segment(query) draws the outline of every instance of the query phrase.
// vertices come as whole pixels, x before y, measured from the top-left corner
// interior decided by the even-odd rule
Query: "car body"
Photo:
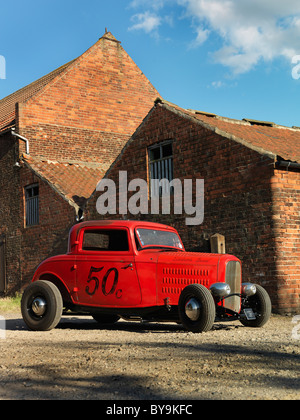
[[[186,329],[195,332],[209,331],[216,320],[231,320],[238,319],[246,326],[263,326],[271,315],[271,303],[267,292],[260,286],[242,282],[241,261],[233,255],[204,253],[186,252],[178,233],[173,227],[157,223],[138,221],[90,221],[76,224],[70,230],[67,254],[47,258],[37,268],[31,283],[23,294],[21,305],[23,317],[28,327],[34,330],[48,330],[56,326],[60,319],[63,311],[91,314],[97,321],[104,324],[115,322],[121,317],[134,320],[139,319],[146,321],[172,321],[182,323]]]

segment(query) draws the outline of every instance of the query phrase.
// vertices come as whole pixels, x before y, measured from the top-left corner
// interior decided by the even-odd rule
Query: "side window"
[[[105,230],[88,230],[84,232],[83,245],[81,249],[91,251],[129,251],[129,246],[127,232],[126,230],[117,230],[119,229]]]
[[[29,186],[25,188],[25,213],[26,227],[38,225],[39,223],[39,186],[38,184],[34,184]]]

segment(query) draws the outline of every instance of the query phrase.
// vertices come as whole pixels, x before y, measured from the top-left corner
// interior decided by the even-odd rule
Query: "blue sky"
[[[73,0],[16,0],[12,2],[2,2],[1,9],[0,44],[0,99],[83,53],[103,35],[106,26],[114,35],[164,98],[183,107],[210,112],[237,119],[248,118],[270,121],[287,126],[300,126],[300,0],[206,0],[87,0],[83,1]],[[3,67],[5,63],[5,76]]]

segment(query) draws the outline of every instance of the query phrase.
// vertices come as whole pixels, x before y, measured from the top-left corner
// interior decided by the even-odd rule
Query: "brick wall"
[[[69,229],[75,222],[75,210],[52,189],[30,170],[21,164],[21,168],[14,165],[18,160],[18,143],[8,134],[0,137],[0,158],[1,162],[0,185],[1,196],[0,205],[0,238],[5,240],[6,284],[6,294],[13,294],[18,291],[29,282],[37,265],[44,259],[52,255],[66,253]],[[39,183],[39,210],[40,222],[39,226],[25,227],[25,202],[24,187]]]
[[[31,155],[54,160],[69,160],[94,161],[115,158],[126,141],[135,130],[152,106],[158,93],[121,46],[110,34],[102,38],[43,89],[24,104],[18,104],[18,122],[20,133],[30,140]],[[21,151],[25,152],[24,143],[20,143]]]
[[[1,194],[0,201],[0,235],[5,242],[6,279],[8,291],[16,291],[20,286],[20,261],[19,256],[21,249],[20,211],[19,188],[19,183],[20,169],[14,165],[18,160],[18,146],[15,140],[9,133],[0,136],[0,159],[1,163],[0,178],[0,190]]]
[[[31,279],[37,265],[43,260],[51,256],[66,253],[67,251],[68,236],[69,230],[75,222],[76,213],[74,208],[71,206],[48,185],[35,175],[33,171],[23,166],[20,170],[20,179],[21,215],[22,225],[20,229],[21,233],[21,250],[20,259],[22,286],[26,285]],[[39,184],[39,225],[27,227],[25,225],[25,204],[24,187],[37,183]]]
[[[107,34],[71,64],[39,92],[24,103],[16,104],[16,130],[30,141],[30,155],[35,158],[72,162],[77,161],[95,162],[108,164],[114,160],[132,133],[150,109],[158,93],[124,50],[111,34]],[[25,149],[25,143],[17,140],[9,135],[0,137],[0,189],[1,193],[0,214],[0,235],[5,235],[6,245],[8,292],[11,293],[28,283],[37,264],[45,258],[66,251],[69,228],[75,223],[75,210],[29,169],[24,167],[20,168],[14,166]],[[40,208],[40,222],[38,226],[25,228],[24,187],[39,182]]]
[[[275,170],[273,177],[271,179],[271,184],[273,196],[273,218],[276,248],[276,271],[274,272],[277,282],[277,305],[281,313],[299,313],[300,305],[300,172],[281,170]]]
[[[242,260],[243,268],[243,280],[263,285],[270,293],[275,311],[282,311],[283,307],[279,303],[278,270],[282,261],[277,259],[281,239],[277,238],[278,220],[274,219],[273,183],[274,165],[272,160],[235,142],[222,137],[157,105],[123,151],[118,160],[107,176],[118,184],[118,175],[121,170],[128,170],[128,182],[135,178],[148,179],[147,156],[147,146],[167,140],[173,140],[174,170],[174,178],[182,178],[205,179],[205,212],[203,225],[197,226],[186,226],[185,221],[186,215],[139,215],[135,217],[173,225],[179,231],[187,250],[209,251],[209,236],[217,232],[226,236],[226,252],[233,254]],[[95,193],[87,208],[87,219],[100,218],[96,210],[96,203],[99,193]],[[294,207],[294,197],[290,197],[289,210],[297,212]],[[292,280],[299,285],[299,275]],[[291,236],[291,226],[285,234]],[[293,310],[290,305],[286,305],[285,309]],[[293,262],[295,262],[297,254],[293,254]],[[108,215],[106,218],[120,217]],[[136,218],[129,214],[128,218]]]

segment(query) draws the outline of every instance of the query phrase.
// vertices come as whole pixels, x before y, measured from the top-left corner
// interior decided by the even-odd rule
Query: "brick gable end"
[[[102,142],[105,149],[109,149],[109,143],[117,137],[116,144],[117,151],[123,145],[141,122],[151,107],[158,93],[118,42],[111,35],[107,34],[75,61],[39,92],[25,103],[19,105],[18,124],[20,133],[30,138],[31,144],[31,154],[45,158],[61,160],[70,159],[90,161],[95,157],[103,157]],[[68,157],[64,156],[67,147]]]

